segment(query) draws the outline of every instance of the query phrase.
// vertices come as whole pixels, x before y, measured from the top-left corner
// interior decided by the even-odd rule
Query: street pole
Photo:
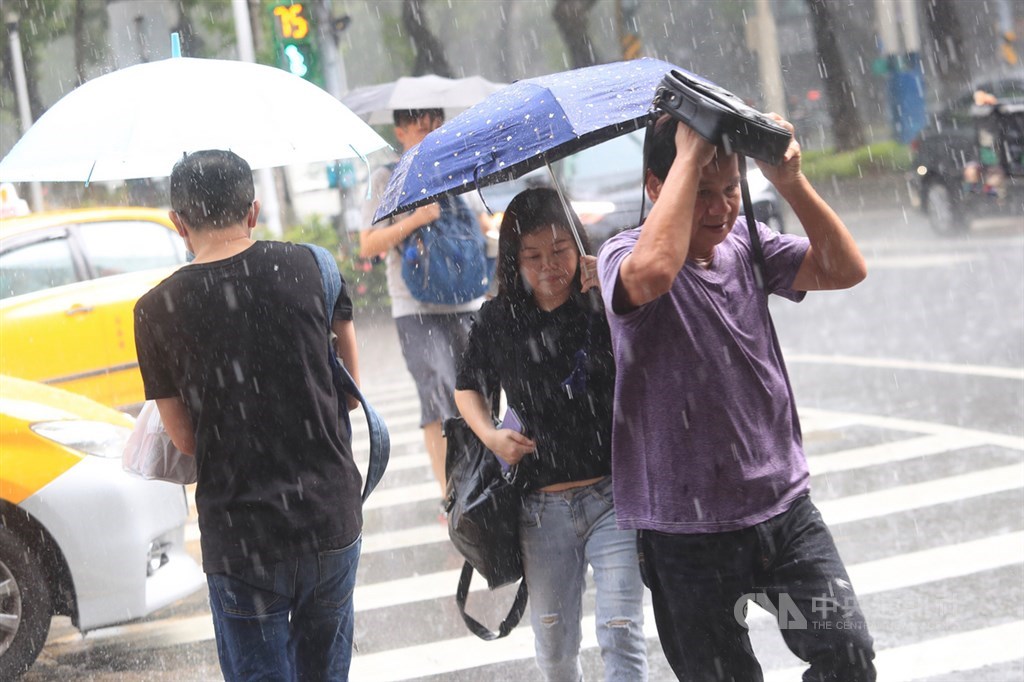
[[[273,236],[280,237],[283,233],[280,204],[278,198],[277,189],[272,169],[264,168],[257,171],[261,189],[263,214],[266,218],[269,231]],[[232,6],[240,60],[255,64],[255,51],[247,0],[232,0]]]
[[[312,5],[317,33],[318,44],[322,55],[325,90],[339,100],[348,92],[347,77],[343,56],[337,44],[338,29],[332,14],[331,0],[323,0]],[[347,256],[353,249],[346,215],[349,203],[349,193],[340,180],[340,170],[336,168],[338,180],[338,192],[339,210],[336,231],[338,235],[340,251]],[[337,20],[347,22],[349,17]]]
[[[18,106],[22,134],[26,134],[33,122],[30,105],[19,31],[19,16],[12,12],[7,14],[6,21],[9,37],[11,56],[11,64],[15,82],[16,97]],[[42,211],[44,207],[41,183],[37,181],[30,183],[30,198],[33,212]]]

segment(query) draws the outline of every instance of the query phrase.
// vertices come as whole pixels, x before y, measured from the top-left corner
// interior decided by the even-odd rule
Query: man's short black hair
[[[674,139],[678,120],[668,114],[662,114],[656,121],[652,129],[647,130],[647,134],[651,136],[647,161],[645,171],[649,170],[659,180],[664,181],[676,155],[675,143]]]
[[[431,122],[438,121],[444,121],[445,117],[444,110],[440,108],[431,108],[427,109],[408,109],[394,110],[393,114],[394,126],[401,127],[415,123],[425,118]]]
[[[234,152],[223,150],[204,150],[187,155],[175,164],[170,177],[170,193],[171,207],[191,229],[219,229],[239,223],[246,218],[255,196],[252,172],[248,163]]]
[[[645,173],[649,171],[663,183],[676,157],[675,135],[679,121],[667,113],[661,115],[656,121],[652,130],[648,130],[647,134],[651,136]],[[718,159],[725,159],[728,155],[723,147],[717,146]]]

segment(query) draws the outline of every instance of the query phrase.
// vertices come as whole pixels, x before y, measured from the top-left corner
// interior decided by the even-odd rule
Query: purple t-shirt
[[[752,256],[745,219],[740,216],[727,238],[715,248],[713,264],[707,271],[687,260],[668,293],[633,311],[616,315],[611,302],[622,260],[631,253],[641,232],[639,227],[611,238],[600,251],[598,268],[610,326],[617,370],[612,444],[614,495],[619,526],[680,534],[723,532],[749,527],[784,512],[794,500],[808,490],[809,476],[792,392],[774,330],[750,265]],[[798,302],[805,294],[789,289],[808,249],[807,238],[776,233],[759,223],[769,291]]]

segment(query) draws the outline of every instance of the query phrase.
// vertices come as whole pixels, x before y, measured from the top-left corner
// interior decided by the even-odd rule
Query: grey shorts
[[[395,319],[396,327],[406,365],[416,384],[421,408],[421,428],[431,423],[441,421],[458,414],[454,401],[454,390],[458,363],[466,349],[473,313],[460,313],[416,315],[401,316]]]

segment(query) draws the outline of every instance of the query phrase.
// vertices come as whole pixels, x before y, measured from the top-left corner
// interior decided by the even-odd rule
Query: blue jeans
[[[226,681],[284,680],[347,680],[350,666],[354,619],[353,594],[361,541],[358,537],[349,547],[294,558],[232,574],[207,574],[219,662]]]
[[[872,682],[875,678],[873,642],[831,534],[811,500],[806,496],[797,499],[786,512],[755,526],[738,531],[709,534],[676,535],[644,530],[639,535],[642,573],[652,593],[659,638],[672,669],[680,680],[700,682],[735,680],[758,682],[764,677],[752,649],[745,620],[749,599],[763,606],[776,616],[785,642],[795,655],[811,664],[803,676],[804,682]]]
[[[535,639],[537,663],[545,680],[563,682],[583,680],[580,659],[582,601],[588,562],[593,568],[596,587],[596,631],[607,680],[639,681],[647,679],[646,642],[643,631],[643,585],[639,574],[635,531],[617,530],[612,498],[611,478],[607,477],[596,484],[556,493],[533,492],[525,496],[520,518],[520,541],[522,546],[525,576],[529,591],[531,618]]]

